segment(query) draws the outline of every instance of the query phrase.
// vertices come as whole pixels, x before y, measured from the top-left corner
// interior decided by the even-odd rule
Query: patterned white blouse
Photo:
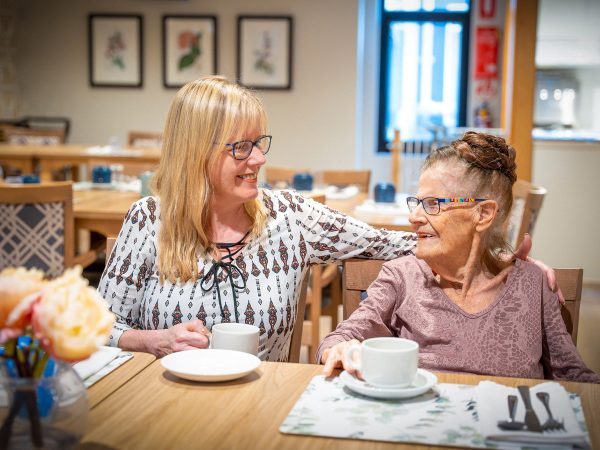
[[[157,261],[157,241],[160,224],[160,205],[157,197],[145,197],[134,203],[127,215],[108,263],[100,281],[98,289],[117,319],[110,338],[110,344],[116,346],[123,332],[132,329],[165,329],[182,322],[200,319],[209,329],[216,323],[236,321],[255,325],[260,328],[259,359],[275,361],[287,361],[302,280],[310,264],[321,264],[353,257],[367,257],[387,260],[411,253],[416,242],[412,233],[378,230],[310,199],[305,198],[292,191],[275,191],[263,190],[261,198],[269,215],[264,232],[257,238],[251,240],[228,261],[224,259],[220,263],[210,257],[198,258],[199,278],[194,282],[172,284],[167,281],[160,285]]]

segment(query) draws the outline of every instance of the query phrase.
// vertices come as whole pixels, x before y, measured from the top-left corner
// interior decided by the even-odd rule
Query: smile
[[[239,178],[246,180],[256,180],[257,178],[257,174],[255,173],[250,174],[238,175]]]

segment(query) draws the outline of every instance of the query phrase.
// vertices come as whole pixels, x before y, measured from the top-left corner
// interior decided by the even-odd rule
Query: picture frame
[[[237,31],[237,78],[239,83],[247,87],[265,90],[290,90],[292,86],[293,34],[293,18],[289,16],[246,16],[238,16]]]
[[[113,14],[93,13],[88,15],[88,44],[89,66],[89,82],[92,87],[142,88],[143,84],[143,19],[141,15],[131,14]]]
[[[217,17],[213,15],[163,15],[162,28],[162,39],[163,53],[162,58],[163,84],[164,88],[179,88],[188,82],[203,76],[217,74]]]

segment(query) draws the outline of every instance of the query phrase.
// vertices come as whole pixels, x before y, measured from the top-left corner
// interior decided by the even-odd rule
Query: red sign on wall
[[[499,36],[499,31],[497,27],[477,27],[476,32],[475,59],[475,79],[498,79],[498,58]]]

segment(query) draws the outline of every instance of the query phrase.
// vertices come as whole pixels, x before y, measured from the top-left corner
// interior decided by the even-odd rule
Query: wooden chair
[[[543,187],[535,186],[524,180],[517,180],[513,186],[513,206],[511,210],[507,224],[506,236],[508,242],[515,250],[521,242],[526,232],[532,235],[545,195],[547,191]]]
[[[352,259],[344,261],[342,275],[344,319],[348,318],[358,307],[366,290],[377,277],[385,260]],[[575,345],[577,343],[579,312],[581,300],[583,269],[578,269],[555,268],[557,283],[564,295],[566,302],[561,309],[562,317]]]
[[[337,171],[327,170],[322,172],[322,180],[325,185],[335,185],[342,186],[355,185],[359,187],[360,191],[368,193],[369,191],[371,172],[370,170],[351,170]]]
[[[135,148],[162,148],[162,133],[150,132],[141,132],[133,131],[128,133],[128,146]]]
[[[302,172],[306,172],[306,169],[298,169],[281,167],[265,166],[265,181],[269,184],[274,187],[284,187],[286,188],[292,186],[293,182],[293,176],[297,173]]]
[[[71,182],[23,185],[0,185],[0,208],[1,226],[4,231],[0,235],[0,270],[9,266],[23,266],[29,268],[37,268],[43,271],[49,276],[53,277],[61,275],[65,269],[74,265],[74,234],[73,195]]]

